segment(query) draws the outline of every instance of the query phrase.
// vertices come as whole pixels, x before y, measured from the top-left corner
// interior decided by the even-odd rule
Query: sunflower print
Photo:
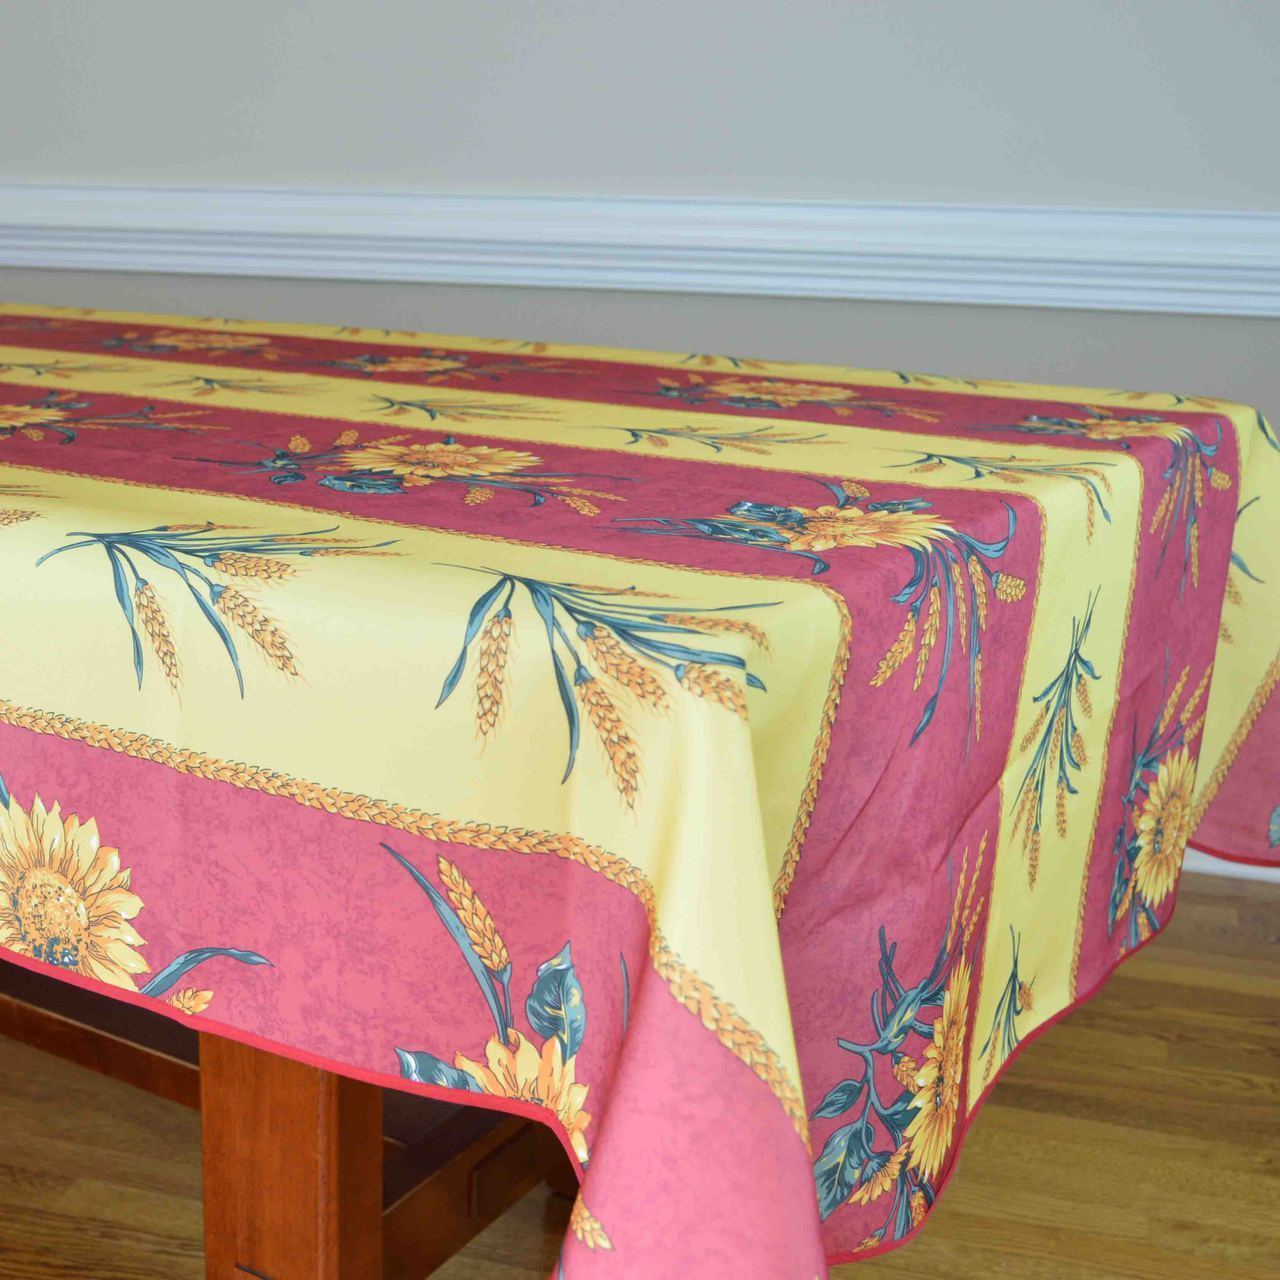
[[[1192,801],[1197,764],[1184,746],[1171,753],[1161,762],[1136,821],[1137,856],[1134,866],[1137,891],[1152,908],[1163,902],[1174,889],[1191,829]]]
[[[366,378],[374,378],[386,374],[412,378],[431,384],[446,380],[471,382],[481,380],[498,383],[511,373],[534,374],[557,373],[564,371],[563,361],[511,356],[501,360],[483,359],[476,355],[437,348],[423,348],[412,354],[387,354],[366,352],[344,358],[319,361],[321,366],[358,374]]]
[[[839,506],[830,504],[811,509],[800,507],[794,509],[802,516],[802,525],[789,536],[789,545],[797,551],[820,552],[849,547],[891,547],[927,550],[938,540],[954,533],[954,529],[926,512],[908,509],[866,510],[856,505]]]
[[[453,439],[423,443],[403,443],[408,437],[394,436],[345,450],[339,455],[338,462],[345,469],[384,472],[401,477],[406,486],[424,485],[441,478],[464,478],[473,479],[504,475],[540,466],[540,459],[526,452],[483,445],[460,443]]]
[[[38,403],[30,405],[0,405],[0,433],[7,438],[19,432],[33,439],[42,439],[43,428],[56,425],[64,421],[68,415],[53,403]]]
[[[708,384],[707,390],[712,396],[722,399],[758,400],[774,403],[783,408],[792,408],[808,403],[849,403],[859,399],[858,393],[851,388],[826,384],[763,378],[722,378]]]
[[[931,725],[954,666],[967,666],[968,737],[980,740],[982,727],[983,639],[995,605],[1012,605],[1025,597],[1026,580],[995,567],[1010,545],[1018,525],[1014,507],[1002,502],[1007,524],[1003,536],[980,540],[934,512],[931,501],[921,498],[873,500],[869,489],[856,479],[818,481],[835,500],[817,507],[738,501],[720,516],[618,518],[632,533],[735,543],[754,550],[788,554],[808,561],[815,576],[832,569],[827,553],[849,549],[896,549],[908,552],[912,571],[892,601],[906,610],[901,629],[869,679],[873,688],[885,685],[912,657],[913,690],[920,690],[932,673],[932,691],[927,694],[910,740],[914,743]]]
[[[944,994],[942,1010],[932,1025],[932,1039],[925,1049],[924,1062],[911,1085],[913,1093],[912,1107],[917,1111],[906,1131],[909,1167],[918,1170],[924,1179],[932,1181],[940,1170],[952,1140],[959,1108],[971,973],[969,961],[962,955],[956,963]]]
[[[33,442],[48,440],[61,444],[73,444],[81,431],[132,428],[145,430],[194,431],[222,430],[218,425],[189,421],[202,416],[202,411],[174,411],[158,412],[154,405],[146,405],[137,410],[108,413],[95,413],[93,401],[68,392],[50,392],[38,401],[18,405],[0,405],[0,441],[19,436]]]
[[[0,946],[50,965],[128,989],[136,989],[135,977],[150,968],[137,949],[145,943],[131,923],[143,907],[142,899],[131,889],[131,870],[122,866],[118,848],[102,844],[95,821],[63,814],[58,802],[47,807],[38,795],[27,811],[10,795],[0,811]]]
[[[890,398],[869,396],[855,387],[768,377],[723,377],[711,378],[698,374],[687,374],[683,380],[659,378],[656,395],[691,405],[714,403],[726,408],[750,411],[788,411],[804,406],[826,407],[842,417],[857,411],[868,412],[887,418],[899,416],[926,423],[937,422],[942,415],[935,411],[905,404]]]
[[[209,1007],[213,997],[212,991],[192,988],[188,987],[171,993],[165,997],[165,1002],[179,1012],[192,1016],[202,1013]]]
[[[814,1119],[853,1117],[829,1134],[814,1165],[820,1211],[824,1220],[845,1205],[863,1207],[880,1205],[885,1218],[864,1243],[869,1248],[904,1237],[918,1225],[935,1199],[937,1183],[954,1143],[961,1112],[972,981],[972,943],[985,905],[977,890],[987,849],[987,835],[982,836],[971,875],[968,848],[963,853],[947,929],[930,970],[910,985],[897,972],[897,944],[890,944],[882,926],[879,936],[879,987],[873,999],[871,1035],[866,1040],[838,1039],[839,1047],[854,1057],[862,1071],[834,1085],[811,1114]]]
[[[224,354],[264,354],[271,346],[271,338],[260,335],[190,330],[162,329],[151,334],[132,330],[104,340],[102,345],[108,349],[124,349],[148,353],[174,353],[189,352],[212,356]]]
[[[434,441],[424,439],[420,433],[385,436],[361,443],[358,429],[346,428],[328,446],[314,447],[309,437],[298,433],[290,437],[285,448],[272,449],[266,456],[241,460],[200,458],[194,460],[265,477],[274,485],[295,484],[313,477],[320,486],[344,493],[390,495],[419,492],[430,486],[462,487],[466,506],[487,503],[499,493],[518,493],[528,497],[532,506],[541,507],[551,499],[582,516],[598,516],[603,502],[623,501],[621,495],[596,483],[626,484],[630,478],[542,470],[543,459],[526,451],[459,441],[453,434]]]
[[[327,362],[339,367],[355,368],[369,375],[376,373],[389,373],[423,375],[446,375],[464,371],[468,363],[465,358],[438,356],[395,356],[375,357],[367,356],[340,362]]]
[[[95,820],[63,813],[59,802],[48,805],[36,794],[29,809],[17,802],[0,778],[0,947],[59,969],[164,1000],[174,1011],[191,1016],[204,1012],[212,1001],[212,991],[176,985],[192,970],[215,958],[227,958],[251,966],[269,966],[271,962],[255,951],[226,947],[201,947],[184,952],[139,987],[137,978],[151,969],[138,950],[146,944],[132,923],[143,909],[143,901],[133,888],[131,869],[122,865],[120,850],[102,843]]]
[[[1188,695],[1192,670],[1188,665],[1171,684],[1167,670],[1160,712],[1143,741],[1135,725],[1128,786],[1113,846],[1115,869],[1107,907],[1108,935],[1121,931],[1121,949],[1131,949],[1161,926],[1155,911],[1172,896],[1180,872],[1186,845],[1192,831],[1192,803],[1197,765],[1194,748],[1203,728],[1212,669],[1210,665]]]
[[[479,988],[495,1027],[478,1058],[457,1051],[451,1063],[429,1052],[396,1049],[402,1076],[411,1081],[537,1105],[551,1112],[581,1164],[590,1160],[586,1133],[592,1117],[584,1108],[590,1088],[576,1078],[576,1063],[587,1029],[586,1000],[571,957],[570,944],[538,967],[523,1010],[532,1032],[543,1039],[540,1046],[514,1025],[511,997],[513,962],[493,917],[471,882],[456,865],[442,855],[436,857],[440,888],[401,853],[384,843],[383,848],[403,867],[427,896],[436,915],[463,956]]]
[[[585,1133],[592,1117],[583,1109],[589,1087],[576,1081],[574,1060],[565,1061],[560,1040],[554,1036],[544,1042],[540,1050],[518,1030],[510,1030],[505,1044],[492,1035],[487,1043],[483,1061],[472,1060],[459,1052],[455,1057],[455,1066],[470,1076],[482,1092],[491,1096],[532,1102],[554,1112],[580,1162],[587,1162],[588,1155]]]

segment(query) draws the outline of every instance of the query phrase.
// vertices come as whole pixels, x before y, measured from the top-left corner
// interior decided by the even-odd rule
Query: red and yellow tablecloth
[[[545,1120],[585,1176],[560,1268],[565,1280],[811,1278],[904,1240],[931,1211],[976,1107],[1022,1040],[1083,998],[1169,918],[1187,838],[1229,858],[1276,860],[1280,797],[1277,637],[1280,632],[1280,443],[1256,411],[1208,399],[419,334],[11,306],[0,309],[0,943],[6,957],[341,1072]]]

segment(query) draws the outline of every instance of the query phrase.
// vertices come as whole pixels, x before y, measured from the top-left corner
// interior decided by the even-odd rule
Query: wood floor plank
[[[835,1280],[1278,1280],[1280,1270],[1280,886],[1198,876],[1185,884],[1178,912],[1166,935],[1129,962],[1094,1000],[1030,1046],[1002,1080],[971,1132],[957,1174],[928,1225],[911,1245],[881,1258],[832,1269]],[[0,1042],[0,1280],[198,1280],[203,1273],[199,1118],[182,1108],[11,1042]],[[566,1226],[570,1203],[543,1187],[527,1196],[436,1273],[438,1280],[546,1280]]]

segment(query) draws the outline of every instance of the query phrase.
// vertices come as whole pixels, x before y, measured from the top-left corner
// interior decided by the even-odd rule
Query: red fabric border
[[[299,1063],[382,1087],[391,1088],[441,1101],[507,1113],[542,1124],[556,1135],[569,1158],[580,1184],[583,1177],[583,1170],[562,1127],[546,1122],[547,1109],[538,1104],[416,1083],[390,1073],[383,1073],[340,1062],[268,1039],[204,1016],[181,1013],[162,1000],[78,974],[65,971],[0,947],[0,959],[43,976],[66,982],[81,989],[113,998],[160,1015],[197,1031],[210,1033]]]

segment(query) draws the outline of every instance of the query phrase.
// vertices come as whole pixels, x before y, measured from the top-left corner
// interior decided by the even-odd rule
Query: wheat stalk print
[[[914,744],[932,723],[954,662],[961,660],[966,665],[969,718],[967,742],[981,739],[983,640],[991,617],[992,599],[1001,604],[1015,603],[1024,597],[1027,583],[1021,578],[993,567],[991,562],[1003,556],[1016,530],[1015,512],[1006,504],[1008,524],[1004,537],[985,541],[943,525],[923,547],[907,547],[913,562],[912,576],[890,600],[908,609],[900,631],[879,662],[870,682],[872,687],[883,687],[901,667],[911,670],[913,690],[921,690],[937,653],[936,679],[909,740]]]
[[[374,399],[374,412],[395,417],[421,412],[431,421],[440,420],[462,422],[517,419],[524,421],[552,416],[550,409],[534,403],[496,403],[485,400],[410,400],[378,395]]]
[[[1264,580],[1254,573],[1236,548],[1237,537],[1233,542],[1225,587],[1225,597],[1226,603],[1236,607],[1243,607],[1246,603],[1244,594],[1236,577],[1238,572],[1244,578],[1259,584]],[[1220,638],[1227,643],[1234,643],[1233,637],[1226,620],[1225,615],[1220,621]],[[1236,523],[1260,500],[1257,495],[1237,509]]]
[[[707,449],[714,453],[721,453],[727,450],[767,456],[771,451],[767,446],[774,444],[803,444],[829,442],[828,435],[820,432],[807,433],[770,426],[732,431],[711,426],[686,425],[678,427],[634,427],[610,426],[602,429],[626,433],[627,445],[646,444],[651,448],[668,449],[670,440],[682,440]]]
[[[80,431],[127,428],[184,432],[220,430],[218,426],[185,421],[203,416],[204,410],[172,411],[159,412],[155,405],[145,405],[138,409],[111,413],[93,412],[94,401],[68,391],[50,391],[40,399],[20,404],[0,404],[0,440],[18,436],[36,443],[50,437],[60,444],[74,444]]]
[[[1280,453],[1280,438],[1259,410],[1256,414],[1256,425],[1265,442],[1273,449]]]
[[[1071,639],[1067,656],[1059,672],[1032,700],[1039,710],[1020,744],[1021,751],[1035,750],[1017,791],[1013,812],[1013,827],[1027,857],[1029,882],[1033,887],[1037,879],[1042,840],[1041,832],[1047,795],[1052,797],[1054,827],[1060,837],[1066,837],[1068,826],[1068,797],[1078,793],[1073,778],[1087,765],[1087,753],[1079,718],[1093,714],[1087,681],[1099,679],[1098,672],[1083,650],[1088,638],[1097,599],[1097,592],[1090,595],[1082,617],[1073,617]]]
[[[1007,524],[1001,536],[983,539],[961,530],[933,511],[931,501],[917,497],[873,500],[869,489],[856,479],[814,480],[835,500],[818,507],[744,500],[733,503],[724,515],[683,517],[655,516],[617,518],[628,533],[735,543],[758,551],[788,554],[808,561],[815,576],[831,570],[826,554],[840,549],[904,550],[912,561],[913,573],[891,600],[908,611],[898,635],[877,666],[870,683],[881,687],[912,657],[913,687],[920,690],[936,662],[937,677],[910,738],[913,744],[932,722],[958,651],[967,654],[970,738],[981,737],[982,639],[990,618],[990,597],[1005,605],[1024,597],[1027,582],[994,566],[1007,550],[1017,529],[1017,512],[1008,502],[1002,502]]]
[[[0,498],[11,497],[21,500],[28,500],[34,498],[47,498],[52,496],[37,486],[18,483],[0,483]],[[13,526],[42,517],[40,512],[26,508],[0,508],[0,528]]]
[[[1193,588],[1199,586],[1200,568],[1200,521],[1206,486],[1223,491],[1231,487],[1231,480],[1225,471],[1215,467],[1208,461],[1216,455],[1221,442],[1221,426],[1219,422],[1215,441],[1211,444],[1202,441],[1188,428],[1182,428],[1179,434],[1170,438],[1171,458],[1162,475],[1166,486],[1151,520],[1149,532],[1159,534],[1163,541],[1158,565],[1162,566],[1178,525],[1182,525],[1183,566],[1178,589],[1183,591],[1189,578]]]
[[[1060,478],[1076,482],[1081,486],[1086,505],[1086,536],[1091,542],[1099,514],[1106,523],[1112,522],[1104,495],[1112,494],[1112,486],[1105,471],[1116,464],[1108,462],[1086,463],[1048,463],[1027,461],[1012,455],[1002,458],[992,458],[970,455],[920,451],[911,461],[892,465],[897,468],[907,468],[912,474],[926,474],[943,470],[949,466],[968,470],[970,479],[992,478],[1013,486],[1025,484],[1029,478]]]
[[[141,581],[134,588],[134,604],[136,616],[150,640],[152,647],[170,686],[176,690],[180,683],[180,666],[175,643],[163,609],[150,582]]]
[[[468,878],[449,859],[439,855],[436,865],[444,893],[411,861],[384,841],[383,846],[423,891],[468,968],[493,1019],[494,1031],[475,1058],[457,1051],[450,1061],[428,1050],[395,1049],[402,1075],[411,1081],[477,1094],[489,1094],[543,1106],[561,1127],[579,1162],[585,1166],[591,1158],[585,1135],[592,1117],[584,1108],[590,1087],[577,1079],[576,1060],[588,1030],[587,998],[576,971],[569,942],[538,966],[522,1010],[530,1032],[543,1040],[539,1047],[518,1027],[511,996],[513,961],[493,918]]]
[[[118,373],[122,371],[121,366],[94,361],[75,363],[58,360],[52,361],[22,362],[0,362],[0,373],[19,372],[29,375],[34,378],[48,378],[55,379],[83,372],[106,373]]]
[[[1034,1008],[1034,978],[1026,981],[1020,973],[1020,953],[1021,935],[1010,926],[1011,950],[1011,968],[993,1015],[991,1027],[978,1056],[984,1060],[984,1080],[989,1080],[996,1069],[1010,1058],[1019,1045],[1021,1038],[1017,1028],[1017,1019]]]
[[[475,599],[465,626],[461,651],[444,680],[437,706],[445,704],[457,689],[474,649],[477,731],[482,740],[493,734],[500,722],[509,679],[508,662],[516,621],[517,596],[528,609],[525,626],[533,625],[546,644],[567,729],[568,753],[562,781],[573,773],[584,721],[600,745],[609,774],[624,803],[634,807],[641,780],[641,752],[626,718],[631,709],[663,712],[679,690],[747,718],[746,686],[764,691],[764,684],[740,654],[708,644],[715,636],[740,635],[760,650],[767,648],[767,636],[758,625],[736,617],[740,610],[771,607],[774,602],[706,609],[683,606],[677,612],[659,599],[641,596],[632,588],[619,589],[552,582],[481,568],[496,580]]]
[[[511,1017],[510,980],[512,967],[508,949],[491,914],[470,882],[457,866],[442,855],[438,856],[438,871],[448,899],[477,959],[491,977],[500,993],[508,1023]]]
[[[193,375],[159,384],[163,388],[182,387],[190,389],[191,394],[202,397],[215,395],[224,391],[268,395],[294,395],[303,394],[313,389],[305,385],[275,382],[263,379],[254,379]]]
[[[299,674],[291,644],[276,620],[234,583],[278,584],[291,578],[296,568],[283,557],[309,557],[327,555],[378,555],[393,542],[369,544],[327,537],[336,527],[293,534],[264,534],[209,523],[164,525],[136,531],[101,533],[78,531],[66,535],[74,540],[39,556],[37,567],[62,554],[96,548],[104,553],[110,566],[115,599],[130,631],[135,675],[141,689],[145,670],[143,634],[168,683],[176,689],[180,683],[181,669],[174,635],[159,596],[146,573],[172,575],[221,642],[233,668],[241,697],[246,690],[235,636],[244,635],[278,671],[290,675]],[[210,571],[235,581],[230,584],[210,575]]]
[[[1170,449],[1169,462],[1160,475],[1165,485],[1149,524],[1149,532],[1160,536],[1162,543],[1157,569],[1161,569],[1180,526],[1183,564],[1178,591],[1185,591],[1188,578],[1194,588],[1199,586],[1200,542],[1200,521],[1207,488],[1222,491],[1232,488],[1232,478],[1214,462],[1222,443],[1222,419],[1214,418],[1215,439],[1203,441],[1191,426],[1172,422],[1154,413],[1118,413],[1105,409],[1082,406],[1063,416],[1031,414],[1017,424],[981,424],[986,428],[1003,428],[1029,435],[1073,437],[1116,444],[1121,450],[1132,451],[1134,439],[1166,440]]]

